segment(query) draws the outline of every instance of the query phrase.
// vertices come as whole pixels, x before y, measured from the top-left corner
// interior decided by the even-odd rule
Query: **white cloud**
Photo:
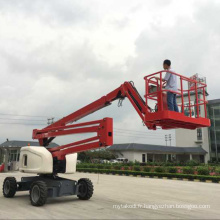
[[[176,71],[188,76],[197,72],[206,76],[209,88],[210,98],[218,98],[219,89],[218,83],[220,79],[218,72],[218,61],[220,57],[220,38],[219,34],[220,26],[218,15],[220,8],[220,2],[212,0],[195,1],[131,0],[118,0],[106,1],[98,0],[66,1],[50,0],[46,1],[36,0],[4,1],[0,1],[0,59],[1,63],[0,82],[0,113],[34,115],[56,116],[60,117],[70,113],[97,99],[116,88],[126,80],[133,80],[141,94],[144,95],[144,82],[143,77],[162,68],[161,63],[166,58],[170,58]],[[85,121],[107,117],[115,117],[115,127],[144,131],[153,135],[147,139],[131,136],[124,137],[122,133],[115,136],[115,142],[147,142],[164,144],[163,135],[172,131],[151,133],[141,126],[141,121],[129,102],[125,101],[123,109],[118,109],[116,103],[84,119]],[[1,124],[1,141],[8,137],[12,139],[30,139],[32,130],[35,126],[6,125]],[[60,144],[72,139],[68,137],[61,140]],[[161,139],[155,140],[153,134],[158,134]]]

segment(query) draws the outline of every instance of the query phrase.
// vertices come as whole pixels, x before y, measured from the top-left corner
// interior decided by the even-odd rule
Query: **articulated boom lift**
[[[79,199],[87,200],[93,195],[93,184],[89,179],[83,178],[78,181],[66,179],[58,177],[57,173],[74,173],[76,169],[77,153],[88,150],[109,146],[113,144],[113,122],[112,118],[106,118],[94,121],[75,124],[76,121],[92,113],[110,105],[113,101],[118,100],[120,102],[127,97],[133,106],[147,128],[155,130],[159,127],[163,129],[171,129],[178,128],[193,129],[210,126],[210,122],[207,117],[205,92],[206,84],[180,75],[172,72],[169,73],[176,75],[180,80],[180,89],[177,91],[171,91],[176,93],[181,102],[178,106],[182,109],[180,113],[168,110],[166,100],[166,92],[169,92],[165,89],[162,81],[164,70],[156,73],[149,75],[144,78],[146,84],[145,88],[146,92],[144,101],[134,86],[133,82],[126,82],[116,89],[92,103],[65,117],[41,130],[37,129],[33,130],[33,139],[38,139],[41,147],[37,146],[32,146],[22,147],[21,152],[19,166],[20,171],[26,173],[35,173],[39,176],[29,177],[23,177],[19,183],[14,177],[7,177],[4,182],[3,193],[5,197],[13,197],[17,191],[21,191],[30,190],[30,198],[32,205],[38,206],[43,205],[46,201],[47,197],[54,197],[66,195],[77,195]],[[74,134],[80,134],[83,133],[97,133],[93,137],[78,141],[68,144],[53,148],[47,148],[53,139],[58,136]],[[189,115],[184,114],[185,108],[188,108]],[[155,104],[153,109],[147,104]],[[184,88],[187,83],[188,89]],[[188,104],[184,104],[187,100]]]

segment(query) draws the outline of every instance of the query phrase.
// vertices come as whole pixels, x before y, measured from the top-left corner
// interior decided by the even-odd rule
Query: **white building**
[[[210,159],[209,140],[209,128],[205,127],[207,128],[198,128],[194,130],[182,129],[176,129],[176,146],[179,147],[200,147],[206,151],[207,153],[205,157],[205,164]],[[203,104],[199,108],[199,112],[201,117],[205,117],[205,113]],[[196,102],[195,99],[195,93],[191,91],[190,96],[191,104],[193,104]],[[187,93],[185,96],[184,94],[184,105],[189,105],[189,101]],[[184,110],[184,114],[189,117],[189,108],[185,106]],[[196,109],[193,107],[191,107],[192,115],[192,117],[195,117],[196,113]],[[181,96],[177,97],[177,103],[180,104],[181,102]],[[203,96],[200,92],[198,95],[198,99],[202,99]],[[206,96],[208,95],[206,92]]]
[[[116,157],[122,157],[128,159],[129,161],[136,162],[134,161],[143,162],[155,162],[176,161],[185,162],[191,159],[193,159],[203,163],[207,152],[203,149],[200,147],[175,147],[159,145],[140,144],[134,143],[129,143],[125,144],[115,144],[109,147],[108,149],[113,152],[118,156]]]
[[[194,147],[198,146],[204,149],[207,153],[205,157],[205,163],[206,163],[210,160],[219,160],[220,156],[220,124],[220,99],[215,99],[217,100],[209,100],[207,105],[208,115],[211,121],[211,127],[209,128],[199,128],[195,130],[177,129],[176,130],[176,146],[179,147],[186,146],[190,147]],[[204,117],[204,112],[202,107],[201,112]]]

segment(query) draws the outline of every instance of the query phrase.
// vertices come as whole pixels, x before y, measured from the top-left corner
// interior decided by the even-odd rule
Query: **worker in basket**
[[[178,91],[177,86],[177,75],[166,72],[166,74],[164,78],[162,78],[162,81],[167,83],[166,84],[165,89],[170,91],[167,92],[167,100],[168,110],[173,111],[179,112],[178,106],[176,100],[176,93],[174,93]],[[167,59],[165,61],[164,59],[163,66],[164,70],[167,70],[173,72],[175,71],[172,69],[171,68],[171,61]],[[159,77],[155,77],[159,80],[161,79]]]

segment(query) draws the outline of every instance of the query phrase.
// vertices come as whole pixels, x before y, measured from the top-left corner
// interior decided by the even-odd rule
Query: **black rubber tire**
[[[32,183],[30,189],[30,200],[32,205],[35,206],[42,206],[46,203],[47,197],[47,192],[48,192],[46,183],[43,181],[36,181]]]
[[[94,189],[93,184],[90,179],[86,178],[82,178],[78,180],[79,190],[79,194],[77,196],[79,199],[84,200],[88,200],[92,197]]]
[[[13,196],[15,195],[17,188],[17,182],[15,178],[13,177],[6,177],[3,184],[3,193],[4,197],[9,198],[15,197]]]

